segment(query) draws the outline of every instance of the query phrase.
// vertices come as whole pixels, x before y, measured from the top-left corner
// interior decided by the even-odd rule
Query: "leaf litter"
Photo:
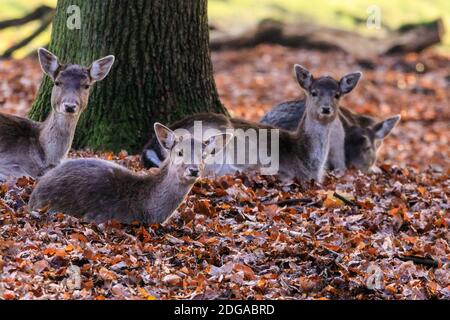
[[[450,59],[429,51],[419,54],[378,58],[373,69],[365,69],[363,81],[345,100],[343,104],[357,111],[384,117],[398,113],[402,113],[402,122],[380,149],[379,173],[364,174],[351,170],[339,178],[329,174],[323,183],[282,183],[276,177],[240,174],[199,181],[174,216],[164,225],[121,225],[113,221],[99,225],[85,223],[62,213],[50,215],[44,210],[29,213],[27,204],[35,182],[24,178],[13,184],[0,184],[0,299],[349,299],[450,299],[449,168],[449,91]],[[264,45],[251,49],[213,53],[216,80],[222,100],[234,115],[256,120],[275,103],[297,97],[300,91],[290,71],[294,63],[302,63],[318,74],[327,73],[337,76],[361,68],[361,63],[343,54],[304,51]],[[0,87],[0,111],[24,116],[34,98],[41,75],[35,59],[0,61],[0,76],[5,80]],[[137,156],[129,155],[124,151],[119,154],[72,151],[70,157],[98,157],[114,161],[133,170],[143,170]],[[425,66],[425,72],[417,72],[415,67],[419,62]]]

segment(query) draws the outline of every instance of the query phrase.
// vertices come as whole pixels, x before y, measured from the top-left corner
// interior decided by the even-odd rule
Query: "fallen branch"
[[[417,256],[397,256],[397,258],[403,261],[412,261],[416,264],[419,264],[432,267],[434,268],[438,268],[441,264],[440,262],[430,258],[426,258]]]
[[[263,204],[267,205],[275,205],[282,206],[292,204],[302,203],[303,204],[308,204],[313,202],[313,200],[309,198],[290,198],[292,199],[288,199],[274,202],[266,203]]]
[[[54,8],[47,6],[44,5],[39,7],[32,12],[28,14],[23,17],[19,18],[0,21],[0,30],[11,27],[23,25],[29,22],[36,20],[41,19],[45,17],[49,14],[55,12]]]
[[[441,42],[444,32],[443,21],[439,19],[430,22],[413,25],[389,32],[387,36],[381,38],[367,37],[355,32],[323,26],[312,23],[303,23],[287,24],[269,19],[263,21],[256,27],[237,36],[228,35],[221,32],[211,34],[211,42],[210,46],[212,50],[248,48],[264,43],[275,44],[299,48],[317,49],[322,51],[337,50],[351,54],[358,59],[368,59],[391,53],[399,53],[418,52],[433,45]]]
[[[10,58],[14,52],[21,48],[25,47],[27,45],[34,39],[47,29],[50,25],[53,19],[53,13],[49,13],[43,20],[41,24],[32,34],[13,46],[6,50],[1,57],[4,58]]]

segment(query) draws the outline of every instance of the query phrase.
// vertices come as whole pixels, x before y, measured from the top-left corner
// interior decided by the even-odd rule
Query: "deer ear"
[[[376,124],[373,128],[375,135],[375,139],[379,139],[380,140],[384,139],[386,136],[390,134],[393,129],[397,124],[400,121],[401,117],[400,115],[396,115],[396,116],[386,119]]]
[[[210,138],[203,142],[204,150],[203,154],[208,155],[213,155],[218,153],[232,140],[233,136],[231,133],[220,133],[222,134],[215,135],[210,137]]]
[[[89,69],[90,75],[93,81],[100,81],[102,80],[108,75],[115,60],[115,57],[112,55],[110,55],[105,57],[98,60],[94,61]]]
[[[156,122],[154,125],[154,129],[156,134],[157,139],[161,146],[167,150],[171,150],[175,144],[176,140],[176,137],[174,132],[170,129],[160,123]]]
[[[38,50],[38,54],[40,65],[44,73],[48,75],[53,81],[56,79],[57,73],[60,66],[58,59],[54,54],[47,50],[43,48],[39,48]]]
[[[303,89],[308,90],[309,90],[310,87],[313,81],[313,76],[307,69],[300,65],[296,64],[294,67],[294,71],[298,82]]]
[[[356,72],[343,76],[345,77],[342,77],[339,83],[341,93],[346,94],[352,91],[356,86],[362,75],[362,72]]]

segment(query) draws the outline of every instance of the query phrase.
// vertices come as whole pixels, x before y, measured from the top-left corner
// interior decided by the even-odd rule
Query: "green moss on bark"
[[[109,54],[116,55],[116,62],[107,78],[95,85],[92,91],[88,108],[80,119],[75,138],[74,147],[117,151],[124,149],[138,153],[153,133],[153,122],[169,123],[186,115],[198,112],[210,112],[227,113],[220,101],[213,77],[209,46],[209,36],[207,16],[207,0],[173,0],[169,1],[125,0],[59,0],[55,17],[49,50],[53,52],[65,63],[77,63],[87,66],[94,60]],[[37,120],[44,120],[50,110],[51,82],[47,77],[41,85],[38,96],[30,113],[30,117]],[[72,5],[78,5],[81,11],[81,30],[71,30],[67,29],[68,8]]]

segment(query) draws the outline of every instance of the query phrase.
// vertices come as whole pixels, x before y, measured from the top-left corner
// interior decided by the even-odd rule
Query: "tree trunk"
[[[140,150],[153,133],[153,123],[157,121],[165,124],[176,120],[186,115],[199,112],[228,113],[220,102],[213,76],[209,45],[209,35],[207,15],[207,0],[70,0],[59,0],[55,17],[49,50],[56,54],[63,63],[77,63],[87,66],[94,60],[109,54],[116,55],[116,61],[110,73],[105,80],[96,84],[91,94],[89,106],[80,119],[73,147],[116,151],[124,149],[134,153]],[[42,84],[30,114],[33,119],[42,120],[47,116],[50,107],[51,81],[46,77]],[[66,12],[71,5],[76,5],[80,8],[81,30],[70,30],[67,26],[67,19],[72,15]]]

